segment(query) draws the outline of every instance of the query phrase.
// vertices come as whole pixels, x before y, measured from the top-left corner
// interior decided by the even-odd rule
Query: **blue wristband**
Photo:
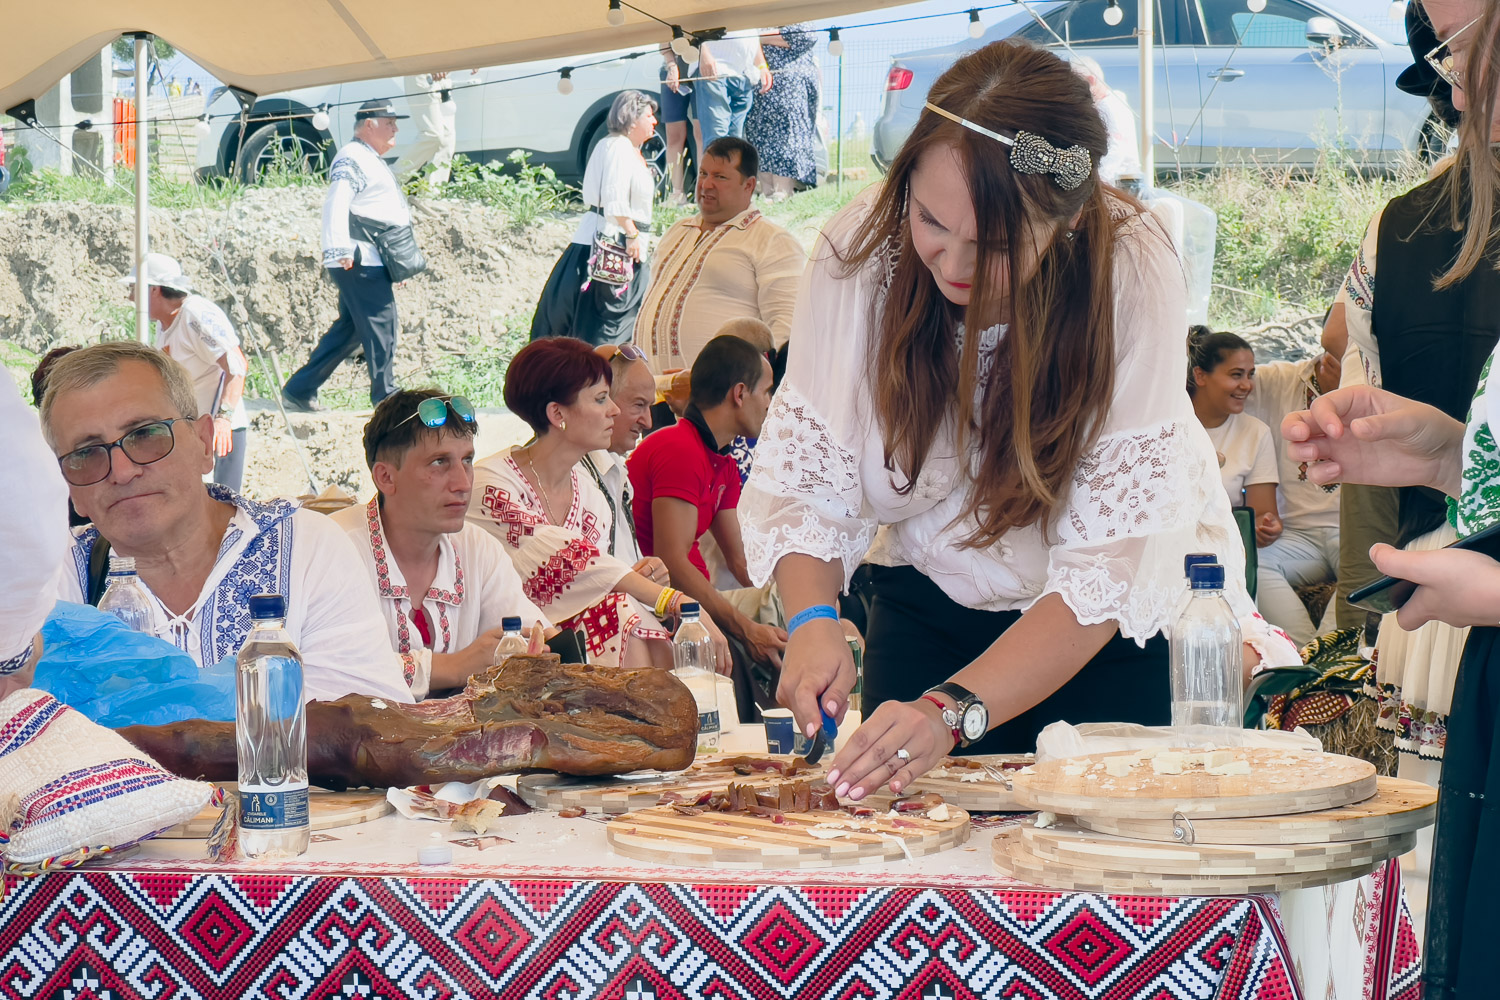
[[[809,607],[794,615],[787,624],[788,638],[800,627],[811,621],[824,618],[837,621],[839,616],[837,610],[831,605],[824,604]]]

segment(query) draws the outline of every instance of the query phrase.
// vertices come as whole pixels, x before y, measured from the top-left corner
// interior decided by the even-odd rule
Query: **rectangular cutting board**
[[[968,813],[950,806],[947,820],[933,820],[920,813],[900,815],[901,826],[889,812],[861,819],[837,811],[782,814],[784,822],[743,813],[704,812],[695,816],[683,815],[669,806],[658,806],[622,815],[607,823],[606,838],[615,853],[651,863],[721,869],[800,869],[872,865],[926,856],[963,844],[971,833]],[[831,832],[830,824],[862,825],[865,829],[848,829],[826,839],[809,831]]]
[[[1026,810],[1017,800],[1008,782],[1020,766],[1034,763],[1034,755],[1011,755],[993,754],[941,759],[930,772],[913,781],[902,795],[918,795],[931,792],[939,793],[947,804],[972,812],[1017,812]],[[885,785],[871,796],[869,801],[884,804],[894,799]],[[977,769],[964,766],[966,761],[984,765]]]
[[[698,759],[687,770],[679,772],[643,772],[607,778],[593,778],[548,774],[524,775],[517,779],[517,792],[526,803],[536,809],[554,810],[577,808],[609,814],[619,814],[656,805],[663,792],[671,791],[690,801],[700,792],[723,790],[730,782],[759,787],[795,780],[817,781],[824,777],[827,768],[823,764],[801,771],[793,779],[786,779],[779,772],[754,770],[748,775],[740,774],[724,763],[741,756],[787,764],[794,759],[791,755],[757,754]]]

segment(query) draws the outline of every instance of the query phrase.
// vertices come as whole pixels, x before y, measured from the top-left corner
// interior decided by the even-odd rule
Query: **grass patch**
[[[509,155],[506,166],[473,162],[461,154],[453,159],[449,183],[434,188],[426,183],[425,176],[417,178],[408,188],[430,196],[474,201],[503,210],[515,227],[524,227],[543,214],[566,209],[575,198],[576,190],[560,181],[550,167],[530,164],[528,153],[517,149]]]

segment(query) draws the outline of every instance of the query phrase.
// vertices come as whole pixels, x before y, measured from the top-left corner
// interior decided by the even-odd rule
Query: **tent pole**
[[[1140,160],[1143,185],[1149,188],[1155,185],[1154,140],[1154,53],[1153,48],[1154,16],[1155,0],[1139,0],[1137,33],[1139,42],[1140,100]]]
[[[143,32],[134,35],[135,83],[135,179],[136,183],[135,212],[135,249],[137,281],[135,287],[136,323],[136,337],[141,343],[149,340],[149,279],[147,262],[148,244],[148,181],[147,158],[148,153],[147,130],[149,93],[148,48],[151,37]]]

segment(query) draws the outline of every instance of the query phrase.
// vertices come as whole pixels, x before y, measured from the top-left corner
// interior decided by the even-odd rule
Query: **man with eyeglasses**
[[[642,557],[632,515],[632,501],[626,458],[652,426],[651,408],[655,398],[655,380],[642,352],[632,344],[599,346],[594,352],[609,361],[612,369],[610,394],[619,411],[614,420],[614,429],[609,448],[589,452],[579,464],[586,475],[580,482],[591,482],[599,490],[614,518],[613,530],[608,541],[609,554],[633,565],[635,572],[661,583],[667,583],[667,571],[660,559]]]
[[[75,531],[72,570],[64,575],[59,597],[79,603],[96,603],[102,594],[103,552],[134,557],[139,577],[155,603],[157,635],[175,644],[206,668],[236,654],[250,632],[249,596],[275,592],[287,598],[287,630],[303,656],[307,699],[333,700],[350,693],[406,702],[411,700],[398,659],[387,642],[373,587],[367,581],[353,546],[335,523],[284,500],[257,502],[200,478],[213,467],[213,417],[198,413],[192,381],[181,364],[156,349],[129,340],[90,345],[61,358],[50,372],[41,410],[43,432],[58,461],[74,505],[92,524]]]
[[[40,629],[55,603],[60,573],[65,572],[70,540],[67,528],[67,493],[53,456],[49,453],[33,414],[21,398],[8,372],[0,367],[0,426],[6,430],[0,437],[0,467],[6,470],[0,478],[0,508],[22,516],[8,517],[0,531],[0,605],[0,702],[13,692],[28,687],[41,649]]]
[[[473,480],[475,409],[464,396],[450,396],[431,388],[399,391],[379,403],[363,432],[365,456],[377,493],[369,502],[334,513],[331,519],[347,532],[377,589],[389,639],[403,663],[405,676],[415,698],[465,685],[469,677],[492,666],[504,616],[519,616],[525,628],[551,628],[545,616],[523,592],[521,580],[502,545],[482,529],[465,521]]]

